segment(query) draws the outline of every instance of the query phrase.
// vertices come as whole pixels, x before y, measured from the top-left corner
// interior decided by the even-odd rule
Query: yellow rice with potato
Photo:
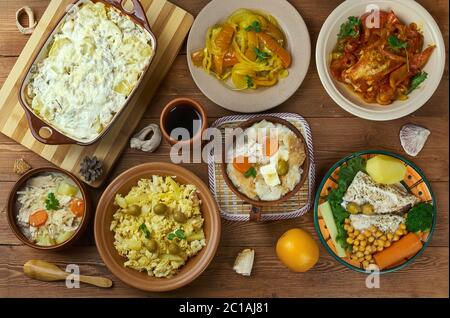
[[[176,274],[177,270],[184,265],[189,258],[194,256],[206,245],[203,227],[204,220],[200,208],[201,202],[198,197],[196,186],[189,184],[180,184],[172,177],[152,176],[152,179],[142,179],[124,196],[118,193],[115,198],[115,204],[119,207],[113,216],[110,229],[114,232],[114,245],[119,254],[127,259],[124,263],[124,266],[140,271],[146,271],[149,276],[162,277],[170,277]]]

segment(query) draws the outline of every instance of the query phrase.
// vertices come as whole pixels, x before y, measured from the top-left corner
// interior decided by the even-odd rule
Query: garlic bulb
[[[414,157],[417,156],[424,146],[427,140],[427,139],[431,132],[427,129],[423,127],[412,124],[406,124],[401,128],[400,133],[400,138],[401,144],[403,148],[407,154]]]

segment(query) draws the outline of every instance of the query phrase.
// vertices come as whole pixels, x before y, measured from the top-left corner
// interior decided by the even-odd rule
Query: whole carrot
[[[416,254],[422,247],[422,243],[419,237],[414,233],[409,233],[393,244],[389,247],[385,249],[381,252],[374,254],[374,258],[377,265],[381,270],[391,266],[399,262]]]

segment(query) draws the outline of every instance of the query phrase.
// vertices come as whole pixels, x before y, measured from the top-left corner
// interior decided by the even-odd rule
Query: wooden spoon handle
[[[90,276],[80,275],[79,277],[80,281],[89,284],[94,285],[98,287],[104,288],[108,288],[112,286],[112,281],[109,279],[102,277],[94,276]]]

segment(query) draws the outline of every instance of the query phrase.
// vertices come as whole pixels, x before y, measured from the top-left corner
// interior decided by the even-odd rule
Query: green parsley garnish
[[[346,165],[341,167],[338,173],[339,177],[338,182],[338,188],[331,190],[327,197],[327,200],[330,204],[336,224],[337,230],[336,242],[341,245],[344,249],[348,249],[349,245],[346,241],[347,237],[347,233],[344,227],[344,222],[347,217],[349,217],[349,214],[342,205],[344,195],[348,187],[351,183],[358,172],[361,171],[365,172],[365,166],[366,162],[362,157],[357,157],[349,160]]]
[[[403,41],[399,39],[395,36],[393,35],[389,35],[387,39],[387,41],[390,47],[395,50],[406,49],[408,44],[406,41]]]
[[[348,17],[348,21],[340,26],[340,31],[338,35],[338,39],[343,39],[349,37],[358,38],[360,33],[360,29],[361,21],[359,18],[353,16],[349,16],[351,17]]]
[[[267,59],[267,58],[271,56],[265,52],[260,50],[260,49],[256,47],[255,46],[254,51],[258,59],[261,60]]]
[[[182,229],[178,229],[175,232],[175,236],[176,234],[177,238],[182,239],[186,239],[186,237],[185,233]]]
[[[177,236],[173,233],[169,233],[167,237],[169,241],[170,240],[172,240]]]
[[[261,27],[259,22],[257,21],[253,21],[249,26],[245,28],[245,31],[250,32],[248,31],[261,32]]]
[[[419,87],[421,83],[425,81],[428,75],[428,73],[424,71],[420,73],[419,73],[412,77],[410,87],[408,90],[408,94],[412,92],[414,90]]]
[[[146,239],[150,239],[151,237],[150,231],[148,229],[145,223],[142,223],[139,227],[139,229],[143,232]]]
[[[254,85],[252,77],[251,77],[248,75],[245,76],[245,77],[247,84],[247,88],[252,88]]]
[[[54,194],[55,193],[49,193],[46,200],[45,201],[45,205],[47,210],[55,210],[59,209],[59,202],[56,198]]]
[[[172,240],[176,238],[181,239],[186,239],[186,237],[185,233],[182,229],[178,229],[173,232],[168,234],[167,238],[169,239],[167,240]]]
[[[433,206],[428,203],[421,202],[413,207],[409,212],[405,223],[408,231],[415,233],[419,231],[424,232],[428,232],[431,228],[433,220]]]
[[[249,168],[244,174],[245,177],[247,178],[251,177],[255,178],[257,174],[256,169],[253,167]]]

